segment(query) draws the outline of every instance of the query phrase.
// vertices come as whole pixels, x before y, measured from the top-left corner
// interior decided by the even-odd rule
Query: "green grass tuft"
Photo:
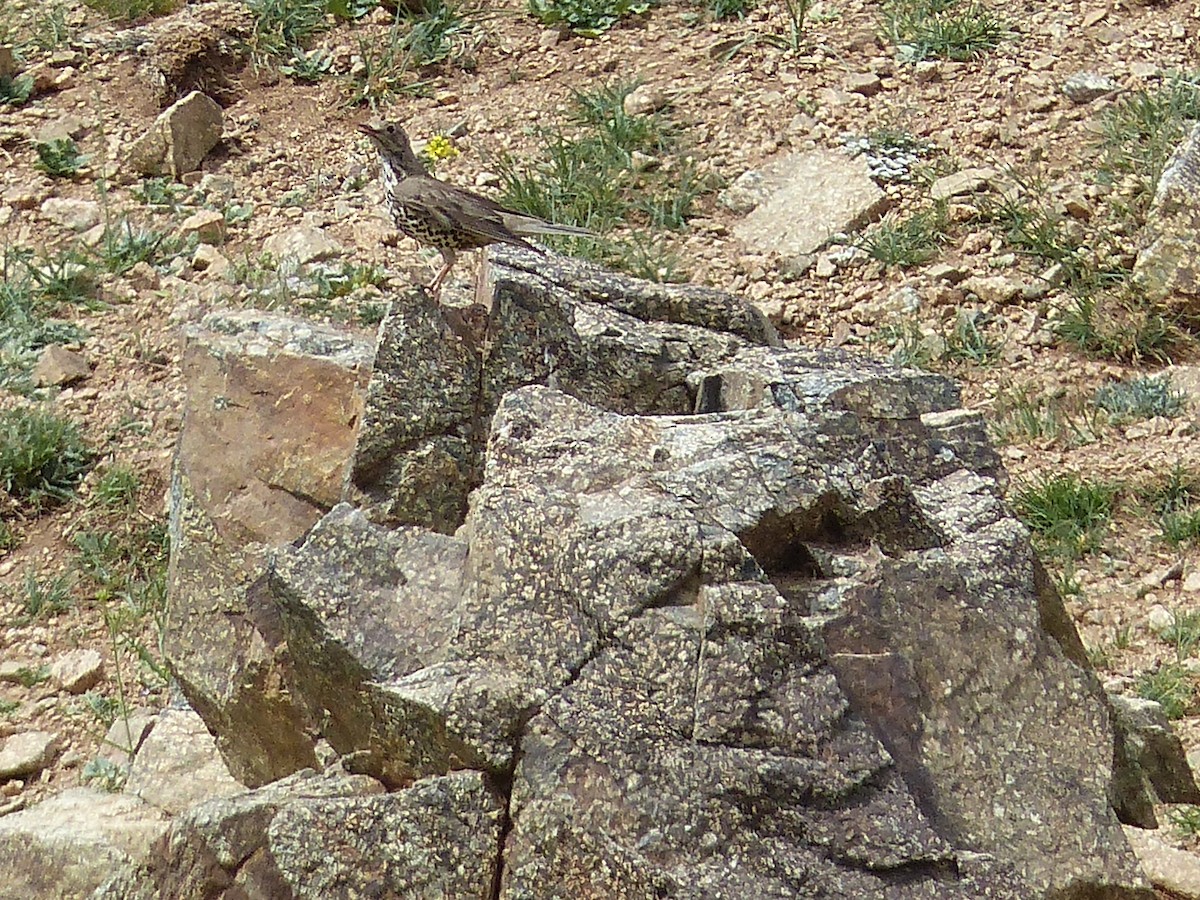
[[[1164,715],[1170,720],[1178,720],[1191,712],[1194,707],[1196,698],[1196,680],[1189,670],[1179,663],[1165,663],[1155,669],[1144,673],[1137,680],[1135,689],[1139,697],[1161,703]]]
[[[1017,490],[1012,501],[1019,517],[1031,530],[1042,548],[1053,554],[1073,559],[1098,549],[1105,529],[1110,521],[1114,509],[1116,489],[1108,485],[1084,480],[1073,474],[1049,477],[1028,483]]]
[[[862,249],[872,258],[889,267],[909,268],[926,262],[934,256],[940,243],[946,239],[947,220],[945,206],[940,205],[921,211],[905,219],[901,219],[890,214],[874,227],[857,238],[855,244]]]
[[[586,36],[596,36],[611,28],[624,18],[645,13],[650,7],[648,0],[528,0],[528,8],[531,15],[544,25],[565,25],[577,33]]]
[[[181,0],[84,0],[86,5],[117,21],[134,22],[172,12],[180,5]]]
[[[70,498],[91,463],[92,455],[75,424],[51,412],[35,409],[19,408],[0,413],[0,487],[15,499],[37,508]]]
[[[917,61],[935,57],[964,61],[972,59],[996,48],[1013,34],[1002,19],[981,3],[958,0],[887,0],[883,7],[883,28],[885,34],[897,48],[901,57],[909,61]]]

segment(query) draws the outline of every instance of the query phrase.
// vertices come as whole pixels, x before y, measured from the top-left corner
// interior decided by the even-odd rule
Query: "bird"
[[[528,214],[509,209],[484,196],[434,178],[414,152],[406,132],[399,123],[376,120],[358,125],[358,130],[369,138],[378,151],[381,161],[381,178],[387,207],[399,231],[421,244],[431,246],[440,252],[443,264],[428,288],[436,297],[455,263],[459,252],[481,248],[497,242],[515,245],[544,255],[545,251],[525,239],[537,235],[562,235],[595,237],[593,232],[580,227],[556,224]]]

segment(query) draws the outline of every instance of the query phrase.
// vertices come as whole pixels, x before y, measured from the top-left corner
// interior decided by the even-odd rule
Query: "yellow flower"
[[[450,137],[441,133],[430,138],[422,152],[431,162],[435,163],[441,160],[457,157],[460,153]]]

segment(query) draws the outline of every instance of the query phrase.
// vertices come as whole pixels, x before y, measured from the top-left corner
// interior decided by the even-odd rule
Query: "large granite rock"
[[[1193,324],[1200,322],[1200,124],[1196,124],[1175,152],[1162,173],[1144,230],[1143,247],[1135,263],[1134,278],[1151,300],[1161,303]]]
[[[361,393],[369,366],[371,347],[334,330],[254,311],[214,313],[189,329],[181,366],[188,391],[173,477],[171,511],[170,613],[165,639],[165,655],[188,699],[214,731],[234,776],[253,786],[315,764],[311,740],[293,737],[308,719],[288,690],[288,667],[273,605],[256,605],[255,583],[265,548],[299,539],[339,499],[361,407]],[[229,738],[244,730],[254,730],[262,739],[253,744]]]
[[[337,860],[311,896],[355,896],[343,859],[377,876],[381,896],[598,897],[1152,898],[1114,813],[1117,750],[1107,703],[1064,608],[999,494],[1004,476],[977,414],[963,410],[948,379],[880,366],[839,352],[785,351],[759,317],[720,293],[632,286],[589,269],[508,252],[493,254],[477,310],[444,308],[418,293],[384,322],[346,497],[292,546],[277,538],[265,579],[205,580],[209,607],[189,605],[195,626],[237,604],[273,667],[245,668],[246,652],[217,654],[230,685],[220,703],[196,703],[227,757],[261,776],[316,758],[318,734],[345,770],[371,776],[393,794],[276,807],[239,852],[263,865],[236,875],[295,897],[323,859]],[[176,493],[176,506],[207,522],[219,494]],[[182,849],[154,866],[153,884],[191,865]],[[214,523],[192,532],[196,565],[203,535],[221,538]],[[279,708],[290,714],[233,716],[229,709]],[[363,835],[380,835],[372,855],[358,852]],[[254,805],[268,788],[222,802]],[[478,892],[453,893],[461,870]],[[271,671],[270,692],[246,673]]]

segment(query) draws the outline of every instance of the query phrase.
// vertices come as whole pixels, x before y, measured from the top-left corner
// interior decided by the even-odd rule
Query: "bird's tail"
[[[507,223],[513,232],[522,236],[545,235],[559,235],[589,237],[596,237],[595,233],[587,229],[575,226],[563,225],[548,222],[532,217],[514,218]]]

